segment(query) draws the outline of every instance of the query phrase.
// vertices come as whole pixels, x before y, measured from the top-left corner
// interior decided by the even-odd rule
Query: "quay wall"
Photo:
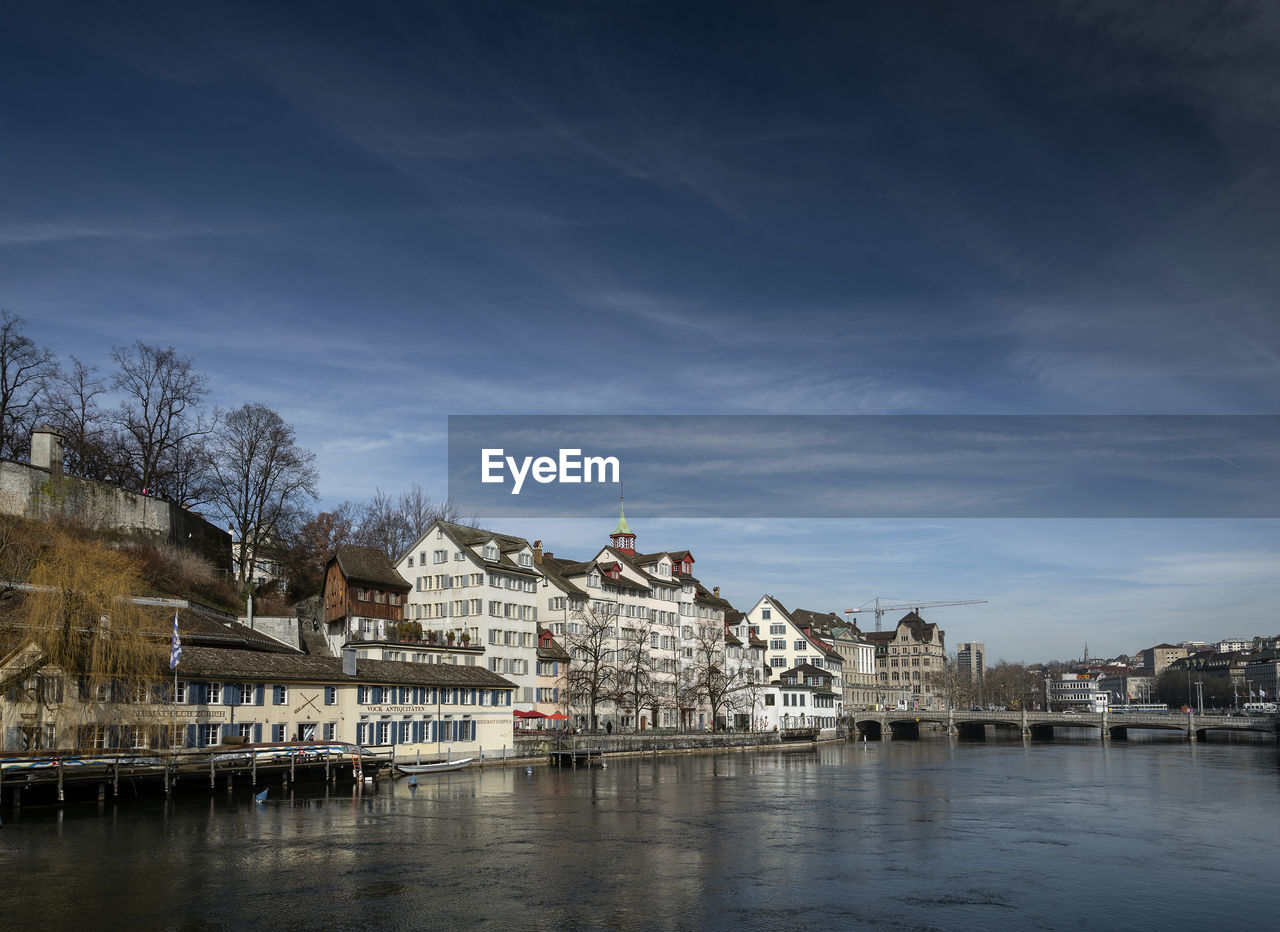
[[[546,760],[551,751],[575,747],[612,756],[723,750],[721,749],[779,746],[783,743],[778,733],[770,732],[659,734],[645,732],[636,734],[592,735],[577,735],[562,742],[555,738],[544,736],[516,736],[513,760],[527,761],[533,759]],[[492,761],[486,748],[485,763]],[[498,762],[497,754],[492,762]]]

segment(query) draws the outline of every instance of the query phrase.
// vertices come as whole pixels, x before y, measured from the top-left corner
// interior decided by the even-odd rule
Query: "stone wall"
[[[0,460],[0,513],[36,520],[64,519],[100,529],[143,533],[201,554],[218,568],[230,571],[231,536],[199,515],[173,503],[127,491],[111,484],[67,475],[58,476],[45,469],[9,460]]]
[[[261,616],[255,615],[251,623],[247,616],[241,616],[237,620],[240,624],[248,626],[291,647],[302,648],[299,629],[299,619],[294,616]]]

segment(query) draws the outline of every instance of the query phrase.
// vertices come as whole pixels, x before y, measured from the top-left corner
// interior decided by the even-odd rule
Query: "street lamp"
[[[1199,714],[1204,715],[1203,690],[1203,680],[1197,680],[1196,682],[1198,701],[1198,706]]]

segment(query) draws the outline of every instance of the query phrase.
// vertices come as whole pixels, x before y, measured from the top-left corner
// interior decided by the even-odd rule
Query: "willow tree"
[[[47,746],[51,738],[60,746],[114,743],[101,740],[106,731],[137,727],[147,719],[140,709],[153,698],[153,684],[164,683],[170,630],[163,613],[148,612],[130,598],[143,587],[135,564],[124,554],[66,530],[53,530],[33,560],[24,593],[9,596],[20,601],[9,614],[8,633],[16,650],[0,676],[0,687],[13,695],[13,701],[26,709],[23,727],[40,734],[35,746]]]

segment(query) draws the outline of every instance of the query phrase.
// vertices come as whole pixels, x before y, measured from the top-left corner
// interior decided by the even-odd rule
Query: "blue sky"
[[[447,414],[1274,414],[1280,402],[1278,79],[1280,12],[1263,2],[1201,5],[832,3],[566,4],[9,4],[0,23],[0,305],[23,316],[37,342],[108,368],[110,346],[141,339],[182,348],[210,375],[218,405],[260,401],[278,409],[319,456],[324,504],[418,482],[443,495]],[[1162,640],[1276,632],[1280,543],[1274,520],[932,521],[645,520],[645,488],[628,486],[629,515],[645,549],[692,547],[702,576],[744,607],[764,591],[809,608],[847,608],[877,595],[926,600],[985,597],[990,604],[937,611],[952,640],[985,639],[992,655],[1026,659],[1136,650]],[[510,526],[560,552],[587,554],[615,519]]]

